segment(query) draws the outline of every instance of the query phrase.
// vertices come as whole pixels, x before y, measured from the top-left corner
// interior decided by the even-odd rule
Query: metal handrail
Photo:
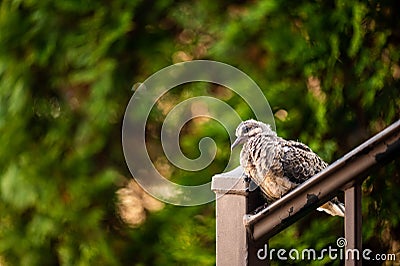
[[[353,182],[366,176],[367,172],[373,167],[379,164],[383,165],[396,156],[400,156],[400,120],[399,120],[357,147],[316,175],[286,195],[255,215],[246,215],[244,218],[244,223],[253,239],[258,239],[262,237],[269,238],[278,233],[299,219],[329,200],[341,191],[352,186]]]

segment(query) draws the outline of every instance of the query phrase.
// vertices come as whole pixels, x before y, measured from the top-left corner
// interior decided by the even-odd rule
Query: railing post
[[[243,223],[243,217],[247,214],[249,210],[253,210],[259,203],[251,194],[255,194],[249,192],[249,184],[243,179],[243,169],[240,166],[232,171],[214,176],[212,182],[212,189],[216,194],[216,266],[236,266],[259,265],[267,265],[265,261],[261,261],[257,259],[257,255],[258,245],[251,240]]]
[[[345,190],[345,204],[346,208],[345,213],[345,239],[347,240],[347,244],[345,250],[345,266],[351,266],[362,265],[362,224],[361,203],[362,199],[361,184],[360,182],[356,182],[353,186]]]

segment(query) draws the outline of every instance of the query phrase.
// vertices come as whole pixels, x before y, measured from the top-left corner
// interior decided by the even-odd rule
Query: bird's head
[[[240,123],[237,128],[235,134],[237,138],[231,146],[231,150],[232,149],[238,145],[243,143],[245,142],[250,138],[255,136],[259,134],[263,134],[276,136],[276,133],[271,129],[270,125],[251,119],[252,120],[247,120]]]

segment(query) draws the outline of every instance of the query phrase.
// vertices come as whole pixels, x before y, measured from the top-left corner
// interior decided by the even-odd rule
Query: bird
[[[258,185],[263,193],[268,203],[274,202],[325,168],[329,165],[324,161],[306,145],[300,142],[292,140],[287,140],[278,136],[275,131],[272,130],[270,125],[251,119],[242,122],[237,126],[235,134],[237,138],[231,146],[231,149],[241,144],[243,144],[240,154],[240,165],[243,167],[245,175]],[[333,216],[339,216],[344,217],[345,210],[344,205],[336,197],[329,201],[316,210],[325,212]]]

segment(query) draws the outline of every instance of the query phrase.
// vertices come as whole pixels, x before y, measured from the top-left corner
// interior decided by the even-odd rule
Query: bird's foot
[[[256,214],[261,211],[268,207],[269,204],[268,203],[264,203],[263,205],[256,208],[253,212],[253,214]]]

